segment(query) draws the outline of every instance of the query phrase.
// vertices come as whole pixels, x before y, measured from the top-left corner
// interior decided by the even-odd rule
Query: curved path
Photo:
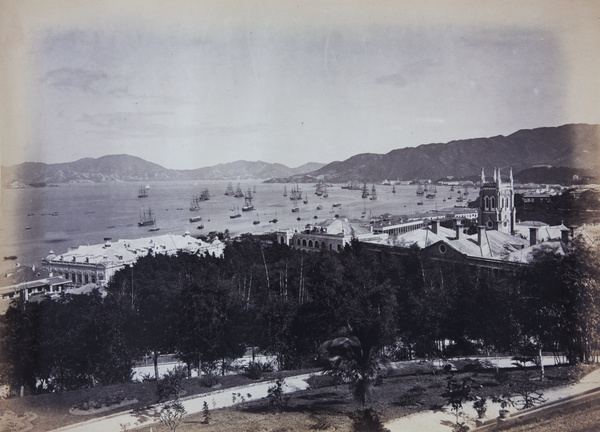
[[[452,413],[449,407],[445,407],[446,409],[442,411],[424,411],[390,421],[384,425],[392,432],[410,431],[445,432],[450,432],[456,420],[454,413]],[[543,396],[547,399],[546,403],[555,401],[596,388],[600,387],[600,368],[587,375],[583,379],[577,383],[562,387],[553,388],[546,390]],[[473,430],[476,426],[475,421],[477,414],[473,408],[471,402],[462,407],[466,418],[460,418]],[[487,416],[483,419],[484,421],[496,418],[500,408],[499,404],[488,403]],[[514,407],[508,407],[509,411],[513,412],[517,411]]]
[[[129,429],[150,425],[159,421],[156,415],[163,405],[155,405],[145,409],[118,413],[84,422],[74,424],[56,429],[51,432],[73,432],[77,431],[86,432],[121,432],[125,426]],[[267,396],[269,387],[273,386],[276,381],[272,380],[253,384],[219,390],[208,393],[181,398],[181,402],[188,414],[199,413],[202,409],[205,401],[211,410],[223,408],[241,403],[240,397],[233,398],[233,394],[241,394],[246,401],[259,399]],[[305,374],[286,378],[283,391],[287,393],[308,388],[307,380],[311,374]]]

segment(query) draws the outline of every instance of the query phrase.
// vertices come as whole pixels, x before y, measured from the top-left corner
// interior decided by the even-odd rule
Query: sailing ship
[[[377,194],[376,189],[374,184],[373,183],[371,191],[371,195],[370,200],[376,200],[377,198]]]
[[[277,211],[275,214],[275,218],[273,218],[273,219],[268,222],[270,223],[276,223],[278,222],[277,215]]]
[[[252,194],[250,189],[249,188],[245,196],[245,202],[243,208],[242,206],[242,211],[249,211],[254,210],[254,207],[252,203]]]
[[[469,192],[468,191],[468,186],[466,185],[465,184],[464,189],[463,196],[468,196]]]
[[[288,193],[287,195],[287,190],[286,186],[284,186],[284,190],[283,195],[285,197],[287,197]]]
[[[148,191],[150,188],[149,184],[144,186],[141,186],[138,191],[138,198],[143,198],[148,197]]]
[[[297,183],[295,187],[294,185],[291,190],[290,199],[295,201],[297,200],[301,200],[302,198],[302,193],[300,188]]]
[[[152,232],[160,230],[160,228],[156,226],[156,223],[155,220],[151,228],[148,229],[149,232]]]
[[[239,182],[235,190],[234,197],[239,198],[244,198],[245,195],[244,194],[241,189]]]
[[[459,189],[458,194],[458,199],[457,197],[456,202],[462,202],[463,200],[463,198],[461,194],[461,192]]]
[[[191,203],[189,211],[196,211],[200,210],[200,205],[199,207],[200,199],[200,198],[196,196],[197,197],[193,197]]]
[[[423,196],[421,193],[420,197],[420,201],[417,202],[417,205],[423,205]]]
[[[361,188],[357,181],[355,180],[351,180],[353,181],[349,181],[346,185],[341,187],[342,189],[353,190],[360,190]]]
[[[419,184],[417,189],[416,194],[420,196],[423,195],[424,195],[424,188],[422,184]]]
[[[305,199],[303,201],[304,204],[308,204],[308,198],[306,193],[305,195]]]
[[[297,201],[294,201],[294,206],[291,211],[294,212],[299,212],[299,209],[297,205]]]
[[[241,217],[241,215],[239,211],[239,207],[235,207],[235,206],[231,208],[232,213],[229,217],[232,219]]]
[[[259,219],[258,220],[259,216],[258,212],[256,216],[258,217],[253,221],[254,226],[255,225],[256,225],[260,224],[260,220]]]
[[[206,201],[210,199],[210,194],[208,188],[204,188],[201,193],[200,198],[199,196],[200,201]]]
[[[392,193],[394,193],[395,195],[396,191],[395,184],[393,184],[392,187]]]
[[[322,185],[322,189],[323,195],[322,193],[323,198],[328,198],[329,195],[328,194],[327,185],[323,183]]]
[[[144,208],[140,213],[140,219],[138,223],[139,228],[140,227],[149,226],[155,225],[156,220],[154,215],[151,209],[149,208],[147,212]]]
[[[229,196],[233,196],[234,194],[234,192],[233,187],[231,182],[230,181],[227,187],[226,192],[225,191],[224,195]]]
[[[320,181],[316,184],[315,189],[315,195],[320,196],[324,195],[323,194],[323,187],[324,185],[322,181]]]
[[[190,223],[198,222],[202,220],[202,217],[198,216],[192,216],[194,217],[190,217],[189,220]]]
[[[362,189],[362,198],[365,199],[369,196],[369,193],[367,187],[366,182],[365,182]]]

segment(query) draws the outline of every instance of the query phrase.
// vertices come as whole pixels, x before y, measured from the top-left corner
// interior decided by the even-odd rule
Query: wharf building
[[[192,254],[204,254],[218,256],[222,256],[224,249],[224,244],[216,238],[211,244],[195,238],[186,233],[182,235],[174,235],[170,234],[130,240],[121,239],[115,242],[108,241],[103,244],[80,246],[58,255],[51,251],[49,255],[42,260],[42,268],[52,275],[60,276],[70,281],[76,287],[91,284],[106,286],[116,272],[124,267],[133,265],[139,258],[151,254],[160,254],[173,255],[183,251]]]

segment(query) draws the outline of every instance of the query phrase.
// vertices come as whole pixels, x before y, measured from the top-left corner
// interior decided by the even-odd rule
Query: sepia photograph
[[[0,430],[14,432],[333,432],[600,431],[600,3],[593,1],[289,0],[0,0]]]

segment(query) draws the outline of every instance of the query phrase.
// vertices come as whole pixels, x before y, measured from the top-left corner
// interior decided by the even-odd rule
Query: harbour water
[[[316,196],[314,184],[300,184],[303,200],[290,201],[289,194],[293,185],[265,183],[258,181],[239,182],[242,191],[253,190],[254,211],[241,212],[245,199],[224,195],[229,181],[183,181],[179,182],[150,182],[149,197],[138,198],[137,193],[142,184],[130,182],[61,184],[56,187],[13,189],[2,189],[2,220],[0,232],[1,257],[18,256],[16,261],[2,260],[3,269],[18,262],[29,265],[37,263],[52,250],[60,254],[77,245],[102,243],[105,238],[137,238],[159,234],[182,234],[187,231],[194,236],[227,229],[233,235],[244,233],[262,233],[284,228],[301,229],[307,224],[338,216],[343,218],[362,219],[368,222],[369,217],[389,213],[396,215],[447,209],[453,207],[457,193],[451,192],[449,187],[439,187],[436,199],[422,199],[416,195],[416,186],[396,186],[393,194],[391,186],[377,185],[377,199],[361,198],[361,190],[342,189],[340,184],[328,187],[328,198]],[[138,227],[140,212],[152,208],[159,231],[150,233],[147,227]],[[200,194],[203,188],[208,188],[212,198],[200,203],[200,211],[190,211],[191,198]],[[239,218],[231,219],[232,209],[241,214]],[[192,216],[201,216],[200,222],[189,222]],[[291,212],[295,204],[299,208],[298,212]],[[284,185],[289,196],[283,196]],[[235,190],[238,182],[232,182]],[[342,205],[334,207],[335,202]]]

